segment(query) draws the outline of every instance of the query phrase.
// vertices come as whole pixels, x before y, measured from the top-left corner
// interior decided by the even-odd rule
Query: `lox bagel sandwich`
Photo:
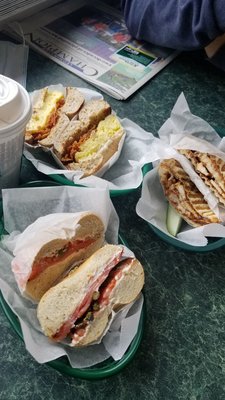
[[[37,219],[33,224],[29,225],[19,237],[14,250],[14,258],[12,261],[12,269],[16,280],[22,294],[27,296],[35,301],[39,301],[43,294],[75,265],[81,263],[99,248],[103,245],[105,228],[103,223],[99,216],[91,212],[80,212],[78,213],[62,213],[50,214]]]
[[[98,250],[81,265],[55,286],[45,293],[38,305],[37,314],[43,333],[54,341],[63,341],[66,337],[71,346],[85,346],[97,341],[101,338],[108,324],[113,309],[119,309],[125,305],[130,303],[138,297],[144,285],[144,273],[143,268],[139,262],[135,258],[131,258],[121,261],[123,252],[123,247],[118,245],[111,245],[107,244]]]

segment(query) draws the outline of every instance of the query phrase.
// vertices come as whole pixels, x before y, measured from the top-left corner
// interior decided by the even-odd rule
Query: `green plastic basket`
[[[74,377],[79,378],[90,380],[94,380],[106,378],[118,373],[120,371],[132,360],[136,353],[140,345],[143,334],[145,315],[145,306],[143,306],[142,311],[139,322],[139,325],[137,333],[125,354],[119,361],[114,361],[111,357],[103,362],[93,367],[83,368],[72,368],[69,363],[66,357],[63,357],[53,361],[48,362],[45,364],[51,367],[66,375]],[[23,340],[23,336],[20,324],[18,319],[6,302],[0,291],[0,305],[11,326],[18,336]]]
[[[145,312],[145,303],[144,303],[141,314],[137,333],[125,354],[119,361],[114,361],[111,357],[103,362],[93,367],[79,369],[81,368],[72,368],[69,363],[66,356],[61,358],[47,363],[46,364],[64,374],[75,377],[91,380],[96,380],[112,376],[120,371],[132,360],[136,353],[141,342],[144,328]],[[23,340],[23,336],[19,320],[5,301],[0,290],[0,304],[11,326],[21,339]],[[20,186],[23,187],[58,186],[59,183],[52,181],[32,181]],[[0,235],[7,232],[4,231],[4,222],[2,216],[2,200],[0,203]],[[126,240],[119,235],[119,242],[128,247]]]
[[[190,245],[171,237],[158,229],[154,226],[149,223],[148,224],[152,230],[156,233],[156,235],[169,244],[181,250],[185,250],[186,251],[203,253],[216,250],[224,246],[225,244],[225,238],[208,238],[208,244],[204,246],[196,246]],[[225,129],[217,127],[213,127],[221,137],[225,136]]]
[[[86,186],[76,184],[65,177],[66,176],[56,174],[52,174],[50,175],[49,175],[53,180],[61,184],[61,185],[76,186],[80,187],[84,187]],[[123,195],[126,195],[135,191],[138,188],[130,188],[132,189],[116,190],[110,190],[110,197],[115,197]],[[150,171],[151,167],[151,164],[147,164],[143,166],[142,170],[143,178],[147,172]]]

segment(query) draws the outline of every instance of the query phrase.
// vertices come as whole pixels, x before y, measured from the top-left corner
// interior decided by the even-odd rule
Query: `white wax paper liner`
[[[179,154],[176,150],[182,148],[204,151],[216,155],[225,161],[225,155],[222,151],[225,147],[224,141],[217,133],[207,122],[191,113],[183,93],[179,97],[171,113],[170,117],[162,126],[159,131],[159,138],[154,138],[150,151],[145,154],[144,158],[144,162],[152,162],[156,167],[144,177],[141,197],[138,202],[136,209],[137,214],[160,230],[169,235],[166,226],[166,217],[167,203],[160,184],[157,169],[158,162],[163,159],[174,158],[178,160],[201,192],[206,200],[217,216],[224,222],[224,211],[223,207],[218,207],[218,200],[193,169],[189,161],[183,156]],[[175,239],[172,235],[174,240],[180,240],[194,246],[205,246],[208,241],[206,236],[219,237],[225,237],[223,225],[218,224],[211,224],[198,228],[192,228],[186,225],[185,232],[180,232]]]
[[[143,178],[142,170],[145,151],[151,147],[151,143],[154,137],[151,133],[144,130],[136,124],[128,119],[124,118],[119,120],[126,133],[121,139],[118,150],[115,154],[102,168],[97,174],[81,179],[82,174],[78,171],[69,171],[63,165],[49,149],[40,149],[40,145],[35,147],[25,143],[24,154],[28,160],[30,160],[37,170],[47,175],[55,174],[58,175],[63,175],[69,180],[87,187],[108,188],[111,190],[119,190],[134,189],[140,186]],[[104,98],[101,94],[93,90],[82,88],[78,88],[83,94],[86,100]],[[53,89],[59,87],[62,91],[63,85],[53,85]],[[58,167],[49,156],[49,152],[52,155],[54,160],[57,161]]]
[[[30,354],[40,363],[44,363],[58,358],[63,355],[67,355],[72,367],[83,368],[95,365],[110,357],[110,348],[112,352],[112,356],[118,357],[119,351],[121,358],[126,350],[124,343],[124,338],[128,347],[138,328],[139,321],[142,304],[140,302],[138,307],[134,306],[134,312],[128,314],[127,318],[132,316],[130,327],[132,326],[133,336],[125,335],[121,336],[121,347],[114,349],[113,345],[106,348],[102,343],[81,349],[72,348],[56,343],[50,342],[42,333],[36,317],[36,306],[30,301],[22,297],[20,293],[11,270],[12,253],[15,243],[16,236],[38,217],[49,213],[60,212],[76,212],[83,211],[88,209],[100,214],[107,227],[106,232],[106,238],[109,243],[117,243],[118,237],[119,220],[110,198],[108,190],[102,189],[81,188],[68,186],[60,187],[42,187],[11,189],[7,189],[3,190],[3,205],[5,228],[11,235],[12,239],[0,244],[0,288],[5,299],[15,314],[19,317],[23,334],[25,345]],[[133,256],[132,252],[125,248],[124,257]],[[114,336],[118,337],[118,332],[114,332]],[[111,334],[112,343],[115,343]]]

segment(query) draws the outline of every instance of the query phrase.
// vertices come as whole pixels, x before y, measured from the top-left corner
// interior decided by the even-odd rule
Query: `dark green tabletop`
[[[118,375],[98,381],[88,381],[65,376],[45,365],[40,365],[27,353],[23,343],[12,329],[2,310],[0,310],[1,335],[0,354],[0,399],[4,400],[19,399],[24,400],[101,399],[182,400],[224,400],[225,396],[225,248],[206,254],[183,252],[163,242],[135,212],[135,207],[140,195],[140,189],[130,195],[112,198],[120,219],[120,228],[130,247],[143,264],[146,276],[145,291],[147,314],[144,336],[136,356]],[[215,126],[225,127],[225,74],[217,70],[205,61],[200,61],[191,54],[183,54],[124,103],[105,96],[120,117],[128,117],[145,129],[156,135],[159,128],[168,117],[177,97],[183,91],[193,113],[203,118]],[[88,84],[47,59],[30,51],[27,86],[29,91],[54,83],[82,87],[90,87]],[[40,174],[27,162],[23,160],[21,182],[46,178]]]

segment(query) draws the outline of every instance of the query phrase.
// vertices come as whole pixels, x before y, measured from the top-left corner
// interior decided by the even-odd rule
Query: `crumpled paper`
[[[171,112],[170,118],[163,124],[158,133],[159,137],[154,139],[150,150],[145,154],[143,162],[148,163],[152,162],[154,167],[151,171],[146,174],[143,181],[141,197],[136,206],[136,210],[137,214],[159,230],[170,236],[176,241],[181,241],[190,245],[197,246],[203,246],[207,245],[208,241],[207,237],[225,237],[225,227],[220,224],[209,224],[206,226],[195,228],[191,228],[188,224],[184,224],[181,232],[175,237],[169,234],[166,227],[167,201],[164,195],[159,179],[157,167],[160,160],[165,159],[173,158],[177,159],[201,192],[211,208],[215,213],[224,223],[225,219],[225,209],[219,205],[217,199],[211,191],[196,173],[188,160],[182,155],[178,153],[177,149],[187,149],[203,151],[216,155],[225,161],[225,146],[225,142],[209,124],[199,117],[192,114],[183,93],[181,93]]]
[[[35,147],[25,143],[24,153],[25,157],[30,160],[37,170],[47,175],[55,174],[62,175],[76,184],[82,185],[87,187],[106,188],[110,190],[120,190],[135,189],[141,185],[143,178],[142,171],[144,156],[146,149],[151,147],[151,144],[154,137],[151,133],[147,132],[129,119],[126,118],[119,120],[126,133],[121,140],[118,150],[97,174],[85,178],[81,178],[82,173],[78,171],[68,171],[62,163],[58,160],[56,165],[56,157],[48,148],[44,149],[39,146]],[[93,99],[102,99],[103,97],[100,93],[86,88],[78,88],[83,94],[86,101]]]
[[[117,244],[118,240],[119,219],[111,201],[108,190],[100,189],[82,188],[66,186],[42,187],[10,189],[3,190],[3,211],[5,228],[10,235],[5,236],[0,244],[0,288],[7,303],[19,319],[26,348],[38,363],[44,363],[66,355],[72,367],[77,368],[85,368],[99,363],[112,356],[116,361],[123,356],[137,332],[143,301],[142,294],[138,300],[121,311],[111,323],[110,329],[103,339],[101,343],[83,348],[74,348],[58,343],[52,343],[42,332],[36,316],[36,305],[27,299],[22,297],[15,281],[11,268],[12,253],[18,236],[26,227],[39,217],[53,212],[77,212],[87,210],[97,213],[102,219],[106,227],[106,241],[113,244]],[[124,252],[124,258],[133,257],[133,253],[125,247]]]

